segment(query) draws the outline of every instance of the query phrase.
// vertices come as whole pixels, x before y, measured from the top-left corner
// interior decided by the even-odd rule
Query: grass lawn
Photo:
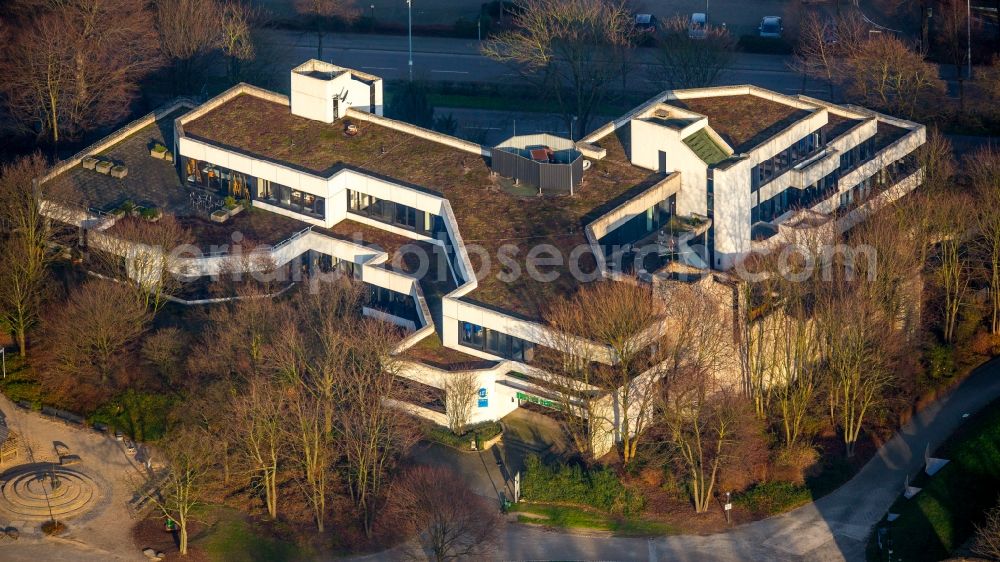
[[[546,504],[531,504],[521,503],[513,507],[514,513],[518,515],[518,522],[523,523],[538,524],[565,529],[592,529],[612,532],[616,535],[629,536],[642,536],[674,534],[678,531],[666,523],[641,519],[623,519],[596,511],[578,507]]]
[[[218,510],[219,519],[205,535],[196,541],[198,547],[204,551],[211,560],[222,562],[237,560],[255,562],[281,562],[301,559],[302,552],[294,544],[266,536],[254,531],[242,516],[228,510]]]
[[[924,489],[910,501],[899,497],[889,511],[901,515],[890,527],[896,559],[916,561],[945,559],[974,534],[974,523],[980,520],[985,510],[996,504],[1000,490],[1000,402],[995,402],[966,422],[935,455],[952,461],[931,478],[922,474],[910,483]],[[877,547],[877,542],[874,538],[868,542],[868,560],[884,560]]]

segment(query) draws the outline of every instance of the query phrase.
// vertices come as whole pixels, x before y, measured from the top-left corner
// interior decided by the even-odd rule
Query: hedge
[[[531,501],[575,504],[590,506],[607,512],[629,516],[640,514],[644,506],[644,499],[640,493],[622,482],[615,472],[603,467],[587,470],[578,465],[559,464],[554,466],[546,465],[534,454],[526,457],[521,489],[523,498]]]

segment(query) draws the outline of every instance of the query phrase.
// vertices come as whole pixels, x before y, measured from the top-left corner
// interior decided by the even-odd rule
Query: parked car
[[[704,39],[707,34],[707,17],[705,13],[693,13],[689,22],[688,36],[692,39]]]
[[[655,32],[657,25],[657,21],[655,15],[646,13],[648,14],[635,14],[635,25],[638,30],[642,32]]]
[[[759,36],[767,38],[781,38],[783,30],[782,18],[778,16],[766,16],[762,18],[759,28]]]

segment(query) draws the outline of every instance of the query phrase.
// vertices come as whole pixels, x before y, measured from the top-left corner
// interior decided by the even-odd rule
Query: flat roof
[[[753,94],[734,94],[736,95],[710,96],[666,100],[665,103],[706,116],[709,124],[733,149],[735,153],[747,152],[796,122],[810,115],[811,111],[775,101]]]
[[[417,361],[441,369],[449,371],[492,368],[497,362],[484,359],[450,348],[444,347],[438,334],[434,332],[419,341],[402,354],[403,358]]]
[[[78,165],[59,174],[43,184],[44,189],[61,193],[72,194],[87,207],[100,211],[111,211],[127,201],[146,207],[154,206],[175,214],[184,214],[190,210],[190,198],[173,163],[150,157],[149,150],[156,142],[168,146],[173,144],[174,119],[187,112],[187,109],[178,109],[131,134],[110,147],[95,154],[129,168],[126,178],[115,178]]]
[[[287,105],[243,93],[184,125],[185,134],[211,144],[326,177],[343,168],[357,169],[439,194],[449,200],[466,245],[477,244],[491,255],[491,273],[481,278],[477,289],[464,298],[537,320],[551,302],[575,291],[578,284],[565,267],[553,269],[561,273],[554,282],[533,281],[526,273],[509,283],[498,279],[497,249],[506,244],[515,244],[519,250],[517,257],[524,274],[524,257],[533,245],[550,244],[561,250],[565,259],[577,245],[587,245],[584,228],[588,223],[666,176],[632,165],[626,154],[627,130],[610,134],[594,143],[607,150],[606,158],[594,162],[572,197],[517,196],[502,189],[500,179],[492,177],[484,157],[370,121],[342,119],[358,125],[359,134],[347,137],[342,121],[329,124],[292,115]],[[589,251],[581,261],[581,271],[592,272],[597,265]],[[469,252],[474,264],[478,261],[475,252]]]

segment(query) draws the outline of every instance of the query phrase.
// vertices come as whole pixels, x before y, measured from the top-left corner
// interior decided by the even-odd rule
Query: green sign
[[[520,392],[516,392],[516,397],[520,400],[539,405],[544,407],[561,410],[561,405],[551,400]]]

